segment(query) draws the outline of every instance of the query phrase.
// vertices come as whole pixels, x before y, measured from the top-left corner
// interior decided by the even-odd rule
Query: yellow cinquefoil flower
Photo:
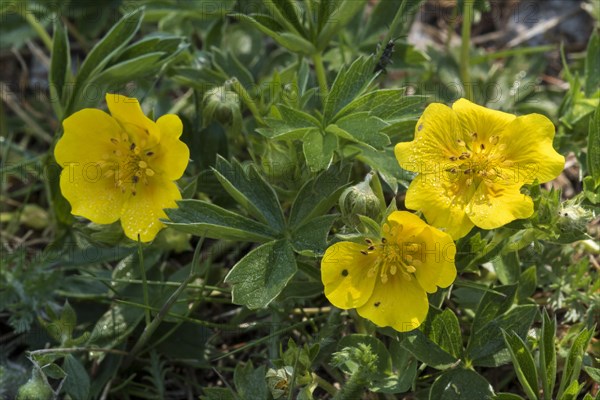
[[[461,98],[451,108],[439,103],[429,105],[417,123],[413,142],[396,144],[395,154],[402,168],[419,173],[408,188],[406,196],[406,208],[421,210],[430,224],[446,230],[455,240],[464,236],[475,226],[485,229],[498,228],[516,219],[529,218],[534,212],[532,199],[520,192],[522,186],[537,179],[541,183],[547,182],[558,176],[564,168],[564,158],[553,149],[552,145],[555,129],[550,120],[541,114],[517,116],[479,106]]]
[[[404,211],[395,211],[390,214],[382,228],[382,237],[375,241],[367,239],[365,245],[352,242],[339,242],[329,247],[326,251],[321,263],[321,275],[326,296],[332,304],[341,309],[356,308],[359,315],[370,320],[379,326],[390,326],[401,332],[413,330],[424,321],[428,311],[428,302],[427,293],[434,293],[438,287],[447,287],[453,282],[456,276],[454,261],[456,250],[453,240],[448,234],[428,225],[414,214]]]
[[[96,223],[107,224],[120,220],[125,234],[133,240],[150,241],[164,225],[158,219],[167,217],[162,209],[178,207],[175,201],[181,199],[179,189],[173,181],[181,177],[189,161],[189,148],[179,140],[183,128],[181,120],[174,114],[163,115],[155,123],[144,115],[137,100],[116,94],[106,94],[106,101],[111,115],[97,109],[84,109],[72,115],[63,121],[64,134],[57,144],[54,152],[56,160],[63,169],[60,179],[61,191],[71,205],[73,214],[84,217]]]

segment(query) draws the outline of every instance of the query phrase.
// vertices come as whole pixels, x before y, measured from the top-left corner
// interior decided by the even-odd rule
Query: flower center
[[[413,275],[416,271],[416,266],[420,265],[421,261],[415,256],[418,251],[418,244],[399,240],[399,235],[403,230],[403,225],[393,221],[389,221],[383,225],[383,236],[380,243],[375,243],[370,239],[365,239],[368,249],[359,251],[364,255],[374,254],[377,258],[370,270],[368,272],[368,276],[372,277],[378,274],[383,284],[387,283],[391,276],[400,275],[403,279],[411,281]]]
[[[155,171],[149,166],[154,155],[153,151],[145,148],[147,143],[143,139],[139,144],[132,140],[124,131],[119,138],[111,138],[112,150],[103,156],[105,160],[100,164],[109,166],[103,176],[108,177],[115,176],[115,187],[120,189],[122,193],[129,191],[134,197],[137,193],[137,185],[143,184],[148,186],[148,178],[155,175]]]
[[[499,143],[500,137],[496,135],[489,137],[486,141],[475,132],[470,134],[470,141],[466,142],[461,139],[456,140],[461,152],[453,155],[448,158],[452,163],[446,170],[452,180],[465,186],[477,185],[483,181],[493,182],[499,179],[506,179],[503,175],[500,166],[506,159],[502,152],[506,149],[506,144]]]

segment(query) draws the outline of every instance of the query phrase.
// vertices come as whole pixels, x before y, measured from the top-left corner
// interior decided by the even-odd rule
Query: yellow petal
[[[532,199],[528,196],[520,193],[519,185],[513,185],[509,186],[492,183],[487,183],[479,186],[471,201],[465,209],[471,221],[477,226],[484,229],[495,229],[517,219],[529,218],[533,213],[534,209]]]
[[[156,154],[152,158],[152,168],[157,170],[170,180],[175,180],[180,178],[183,174],[189,162],[190,153],[186,144],[179,139],[182,133],[183,127],[180,118],[173,114],[168,114],[159,118],[156,123],[161,132],[161,142],[151,150]]]
[[[181,199],[181,195],[175,183],[156,175],[152,177],[148,177],[148,185],[140,182],[136,186],[136,195],[131,195],[124,204],[121,217],[121,224],[126,235],[131,239],[137,241],[138,233],[140,236],[140,240],[144,242],[151,241],[164,226],[159,220],[159,218],[168,218],[162,209],[167,208],[173,208],[177,207],[176,200]]]
[[[420,244],[421,254],[424,256],[420,258],[422,263],[416,267],[415,275],[421,287],[430,293],[436,292],[438,287],[446,287],[450,285],[456,277],[456,268],[454,263],[456,251],[456,247],[450,235],[430,226],[426,226],[420,234],[413,240]]]
[[[393,211],[387,218],[388,221],[392,221],[398,224],[401,224],[403,228],[400,237],[408,237],[414,235],[419,235],[423,229],[427,227],[426,223],[416,215],[410,212],[404,211]]]
[[[555,132],[554,126],[550,120],[541,114],[531,114],[516,118],[511,124],[506,127],[503,135],[507,138],[506,147],[503,152],[507,159],[502,166],[505,171],[515,182],[530,183],[537,179],[542,183],[547,182],[557,177],[564,170],[565,158],[555,151],[552,144]]]
[[[456,115],[449,107],[439,103],[433,103],[426,108],[416,125],[415,132],[415,139],[408,143],[400,143],[395,146],[395,155],[401,167],[409,171],[424,173],[435,173],[451,162],[448,158],[460,154],[462,150],[459,146],[457,140],[458,136],[462,130]]]
[[[84,217],[98,224],[109,224],[114,222],[119,219],[120,213],[125,197],[119,188],[116,187],[114,177],[102,177],[102,170],[96,163],[84,163],[79,165],[73,164],[67,165],[63,170],[60,177],[60,186],[62,194],[71,204],[72,214]]]
[[[69,164],[78,163],[82,166],[87,163],[91,162],[95,163],[103,160],[103,157],[110,154],[114,146],[111,142],[111,138],[119,138],[122,130],[118,123],[109,115],[101,110],[93,109],[84,109],[75,113],[63,121],[64,134],[57,142],[54,153],[57,163],[63,167]]]
[[[469,188],[459,189],[459,191],[455,191],[451,182],[447,182],[439,179],[430,179],[425,176],[419,175],[413,181],[410,185],[407,191],[405,203],[407,208],[422,211],[428,223],[442,230],[447,233],[455,239],[458,239],[466,235],[472,228],[473,224],[465,213],[465,207],[468,203],[473,189]]]
[[[373,253],[366,255],[362,254],[360,250],[365,251],[367,247],[356,243],[348,242],[339,242],[329,247],[326,251],[321,263],[321,276],[324,287],[325,295],[332,304],[338,308],[347,309],[355,308],[364,304],[371,296],[377,275],[369,276],[368,272],[372,268],[377,256]]]
[[[160,141],[160,131],[154,122],[145,116],[137,99],[124,96],[117,94],[106,94],[106,101],[111,114],[133,138],[134,142],[143,147],[151,147]]]
[[[425,320],[428,310],[428,301],[426,292],[419,285],[416,279],[406,280],[401,277],[396,275],[383,284],[380,279],[376,280],[372,295],[365,304],[357,309],[359,315],[370,320],[377,325],[382,327],[389,326],[400,332],[404,332],[412,330],[416,328]]]
[[[456,113],[464,132],[467,134],[467,137],[462,139],[468,141],[473,139],[469,136],[473,133],[477,133],[478,141],[487,144],[491,136],[497,136],[501,137],[503,131],[517,116],[510,114],[495,110],[489,109],[473,103],[465,99],[460,99],[453,104],[452,108]]]

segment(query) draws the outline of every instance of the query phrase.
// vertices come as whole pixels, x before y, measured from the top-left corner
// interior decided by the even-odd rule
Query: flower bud
[[[593,212],[581,206],[579,200],[567,200],[561,204],[558,212],[559,215],[557,224],[562,233],[578,233],[585,232],[587,224],[593,219]]]
[[[48,212],[39,206],[34,204],[26,204],[23,208],[20,218],[20,222],[27,226],[37,230],[41,230],[48,226],[49,220]]]
[[[339,199],[339,206],[343,217],[349,225],[357,226],[359,222],[358,215],[363,215],[377,220],[380,212],[380,201],[370,186],[371,175],[368,175],[364,181],[348,188],[342,193]]]
[[[34,368],[30,379],[23,385],[19,389],[17,396],[17,400],[49,400],[54,398],[54,391],[40,371],[36,368]]]
[[[234,92],[228,89],[224,86],[216,87],[205,93],[203,101],[204,105],[203,110],[203,117],[205,126],[208,126],[211,122],[216,120],[223,125],[230,126],[236,126],[241,125],[241,116],[239,96]]]
[[[267,385],[272,395],[273,399],[277,400],[287,394],[289,390],[289,384],[293,374],[293,368],[290,366],[285,366],[284,368],[276,369],[278,370],[270,369],[268,370],[265,376],[267,381]]]

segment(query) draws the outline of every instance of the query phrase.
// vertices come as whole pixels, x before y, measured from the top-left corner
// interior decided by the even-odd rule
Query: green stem
[[[52,39],[46,31],[45,29],[39,22],[32,13],[27,10],[25,10],[21,13],[24,18],[36,32],[46,47],[51,53],[52,50]]]
[[[149,301],[148,288],[146,276],[146,272],[143,257],[143,253],[142,246],[139,234],[138,235],[138,255],[139,259],[140,273],[142,280],[142,289],[143,293],[144,305],[146,306],[145,311],[145,317],[146,329],[151,322],[151,318],[149,306]]]
[[[470,101],[473,101],[473,88],[470,76],[470,52],[471,26],[473,18],[473,6],[474,0],[465,0],[463,10],[462,35],[460,68],[461,78],[465,91],[465,98]]]
[[[333,400],[352,400],[359,399],[364,391],[366,383],[363,374],[359,371],[357,371],[347,380],[345,384],[342,388],[333,398]]]
[[[333,385],[318,375],[314,373],[312,373],[312,377],[314,382],[324,390],[332,397],[336,395],[338,391]]]
[[[380,59],[387,44],[392,38],[398,26],[403,19],[407,17],[405,13],[406,6],[409,0],[403,0],[399,6],[395,15],[383,40],[383,42],[378,51],[375,58],[376,60]]]
[[[148,324],[132,349],[124,363],[125,366],[128,366],[134,358],[146,344],[156,330],[162,322],[169,312],[171,308],[188,284],[196,278],[197,275],[191,274],[174,292],[160,310],[152,322]]]
[[[235,78],[230,79],[230,86],[233,90],[241,99],[253,115],[256,121],[261,125],[265,126],[266,124],[262,118],[261,114],[252,98],[240,82]]]
[[[323,99],[327,96],[328,92],[328,86],[327,82],[326,73],[324,66],[322,57],[320,53],[316,53],[312,55],[312,59],[314,64],[315,70],[321,93],[321,98]]]

